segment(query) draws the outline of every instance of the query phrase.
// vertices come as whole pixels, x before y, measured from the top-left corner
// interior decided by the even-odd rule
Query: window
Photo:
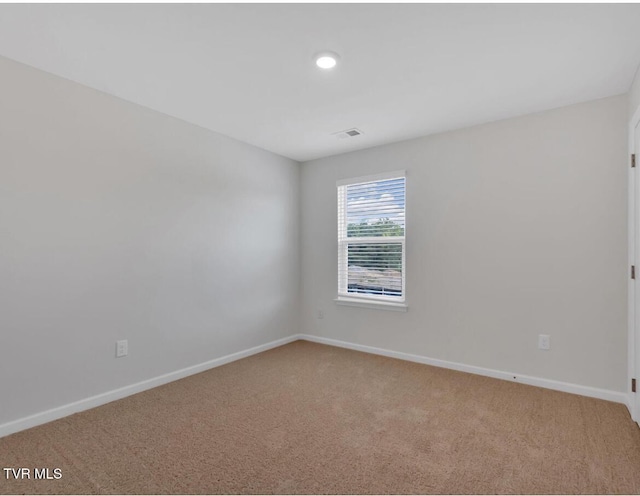
[[[337,301],[368,301],[383,304],[403,304],[405,297],[405,177],[404,170],[390,173],[342,181],[338,182],[338,297]]]

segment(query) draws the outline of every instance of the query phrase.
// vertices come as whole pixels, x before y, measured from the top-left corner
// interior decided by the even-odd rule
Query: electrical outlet
[[[118,340],[116,343],[116,356],[117,358],[127,356],[128,354],[128,340]]]
[[[538,348],[542,350],[549,350],[550,348],[550,335],[540,334],[538,340]]]

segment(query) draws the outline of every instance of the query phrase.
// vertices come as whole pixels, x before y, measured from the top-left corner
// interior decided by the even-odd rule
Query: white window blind
[[[338,182],[338,297],[357,298],[403,302],[405,298],[405,192],[406,180],[404,171],[397,172]]]

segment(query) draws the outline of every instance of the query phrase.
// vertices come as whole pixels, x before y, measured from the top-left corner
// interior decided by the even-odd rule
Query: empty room
[[[636,288],[640,249],[640,182],[635,161],[640,149],[640,4],[246,4],[24,4],[0,4],[0,494],[640,494],[640,391],[640,292]]]

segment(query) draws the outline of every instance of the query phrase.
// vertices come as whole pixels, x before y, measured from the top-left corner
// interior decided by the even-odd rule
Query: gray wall
[[[304,163],[302,167],[302,223],[303,333],[466,364],[617,391],[626,391],[627,212],[626,201],[627,96],[625,95]],[[407,313],[339,306],[334,303],[337,289],[336,180],[398,169],[407,169]],[[538,333],[551,334],[551,351],[537,350]],[[324,310],[324,319],[317,319],[317,310]]]
[[[309,162],[301,167],[295,162],[0,57],[0,399],[1,424],[300,332],[467,364],[624,392],[626,381],[626,120],[629,110],[640,103],[640,82],[636,79],[631,94]],[[407,169],[407,314],[336,305],[336,180],[396,169]],[[116,339],[129,339],[130,355],[122,360],[113,358]],[[537,334],[551,334],[551,351],[537,351]]]
[[[298,163],[0,57],[0,389],[0,424],[281,338],[298,332],[299,258],[299,167]],[[129,357],[114,359],[116,339],[129,339]]]
[[[640,105],[640,66],[635,74],[635,78],[629,91],[629,118],[633,117],[634,114]]]

